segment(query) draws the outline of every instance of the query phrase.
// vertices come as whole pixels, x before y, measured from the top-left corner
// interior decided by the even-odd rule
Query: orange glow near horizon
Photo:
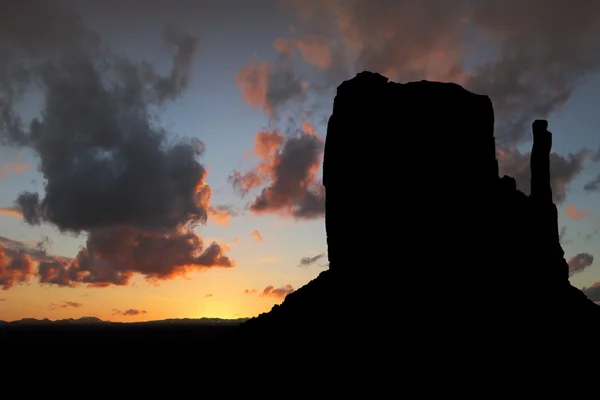
[[[119,287],[91,288],[82,287],[72,288],[59,288],[39,285],[35,283],[16,285],[8,291],[0,291],[0,320],[10,321],[28,318],[57,320],[73,318],[96,317],[106,321],[125,322],[134,322],[180,318],[218,318],[231,319],[254,316],[270,310],[273,305],[281,303],[283,298],[260,296],[250,296],[245,293],[246,283],[224,277],[217,279],[207,279],[209,274],[192,274],[186,279],[180,279],[153,284],[137,278],[131,286]],[[136,315],[123,315],[124,310],[137,310],[141,312]]]
[[[40,284],[35,276],[25,283],[16,284],[8,290],[0,290],[0,320],[10,321],[28,318],[56,320],[87,317],[96,317],[106,321],[131,322],[186,318],[217,318],[232,319],[256,316],[271,309],[273,305],[281,303],[284,299],[276,290],[301,286],[309,280],[314,278],[313,274],[299,271],[307,276],[291,276],[291,282],[281,281],[281,276],[275,272],[284,261],[273,256],[275,262],[269,263],[257,254],[255,258],[245,261],[240,267],[223,269],[217,268],[193,272],[167,280],[149,280],[140,275],[134,275],[128,285],[118,286],[92,287],[83,283],[73,287],[60,287]],[[255,253],[262,251],[249,241],[246,251],[253,257]],[[263,293],[266,289],[272,295],[248,295],[247,290]],[[258,237],[255,233],[248,236],[256,241]]]

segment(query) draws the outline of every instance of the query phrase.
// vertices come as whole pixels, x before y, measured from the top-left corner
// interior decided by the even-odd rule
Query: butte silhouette
[[[329,269],[285,299],[284,303],[239,326],[227,344],[238,351],[262,353],[284,349],[301,358],[333,363],[328,355],[351,353],[353,358],[375,354],[406,357],[413,351],[426,359],[426,355],[503,354],[532,350],[539,343],[564,335],[566,330],[583,323],[600,322],[600,308],[569,283],[568,267],[559,239],[558,213],[552,197],[549,157],[553,140],[546,121],[537,120],[532,123],[531,194],[518,191],[513,177],[499,175],[494,132],[494,112],[491,98],[470,92],[456,84],[424,81],[401,84],[375,73],[363,72],[339,85],[327,131],[322,179],[326,190],[326,226]]]

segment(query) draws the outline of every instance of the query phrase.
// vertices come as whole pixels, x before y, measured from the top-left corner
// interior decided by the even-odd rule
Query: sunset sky
[[[336,86],[364,69],[379,72],[398,82],[424,79],[454,81],[475,92],[491,96],[495,108],[497,149],[502,172],[516,177],[520,190],[528,191],[531,121],[547,117],[555,141],[551,161],[554,195],[559,208],[562,244],[571,266],[571,282],[600,302],[600,269],[593,257],[600,257],[600,95],[600,2],[592,0],[454,0],[210,0],[118,0],[0,1],[0,290],[0,320],[31,318],[59,319],[92,316],[115,321],[138,321],[170,318],[249,317],[266,311],[327,268],[324,220],[324,190],[320,184],[323,143]],[[369,182],[357,182],[356,212],[364,218],[385,218],[385,213],[404,210],[381,210],[369,202]],[[377,234],[359,231],[350,251],[383,252],[372,256],[373,262],[397,260],[395,252],[370,246]],[[398,133],[368,132],[356,138],[356,168],[362,168],[359,141]],[[398,147],[398,157],[427,157],[426,150]]]

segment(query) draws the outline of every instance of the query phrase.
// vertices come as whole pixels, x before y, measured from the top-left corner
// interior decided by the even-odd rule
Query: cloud
[[[47,277],[43,265],[56,263],[67,264],[73,259],[48,254],[46,248],[49,243],[49,238],[45,237],[37,243],[30,243],[9,239],[4,237],[0,237],[0,287],[5,290],[12,288],[15,284],[26,283],[33,277],[37,277],[42,281]]]
[[[260,294],[261,297],[272,297],[282,299],[288,295],[294,292],[296,290],[289,284],[278,288],[276,288],[272,285],[267,286]]]
[[[589,288],[583,288],[582,290],[585,295],[592,301],[598,303],[600,303],[600,282],[596,282]]]
[[[243,196],[252,190],[263,186],[259,193],[247,206],[250,211],[255,214],[276,214],[284,216],[290,216],[297,219],[312,219],[324,216],[325,204],[325,192],[318,175],[323,155],[324,145],[322,138],[317,135],[312,125],[305,123],[295,136],[287,138],[275,131],[260,132],[256,135],[253,153],[259,158],[259,162],[253,170],[243,173],[235,170],[229,179],[235,190]]]
[[[119,227],[95,231],[94,235],[88,237],[87,247],[81,250],[71,263],[49,262],[40,263],[39,270],[43,283],[65,286],[72,286],[81,283],[96,287],[104,287],[110,285],[125,285],[136,272],[151,280],[165,280],[184,275],[193,270],[199,270],[216,266],[230,267],[234,264],[223,252],[222,247],[214,242],[205,247],[200,237],[192,231],[179,232],[159,231],[141,232],[133,228]]]
[[[598,175],[598,176],[584,185],[584,190],[587,192],[596,192],[600,190],[600,175]]]
[[[212,298],[213,296],[213,294],[207,294],[203,297],[208,298]]]
[[[87,235],[86,245],[71,262],[41,262],[39,268],[42,283],[72,286],[81,282],[96,286],[123,285],[136,273],[152,279],[168,279],[195,269],[234,266],[216,241],[207,245],[193,230],[197,225],[206,223],[208,217],[222,218],[223,208],[211,207],[212,191],[206,180],[207,170],[198,160],[205,152],[204,144],[198,139],[176,139],[160,126],[155,115],[171,101],[177,99],[189,84],[191,71],[199,48],[198,39],[167,25],[163,38],[172,49],[171,70],[167,75],[159,75],[149,63],[131,61],[110,52],[97,35],[89,30],[71,8],[60,7],[60,1],[44,4],[25,0],[11,10],[10,17],[0,23],[4,27],[0,36],[3,51],[0,69],[0,140],[13,147],[32,149],[40,159],[39,169],[45,179],[45,193],[22,192],[16,200],[16,206],[28,224],[50,223],[61,231]],[[15,105],[29,87],[40,87],[45,101],[42,114],[28,123],[21,120]]]
[[[320,254],[310,257],[305,257],[301,258],[300,262],[300,266],[309,266],[315,263],[324,257],[325,257],[326,254],[324,253],[320,253]]]
[[[230,218],[239,215],[235,210],[234,212],[233,206],[229,205],[218,205],[216,206],[212,206],[208,208],[208,219],[211,220],[220,225],[229,226]]]
[[[148,314],[146,310],[131,309],[127,309],[122,311],[117,309],[113,309],[113,315],[126,316],[136,316],[144,314]]]
[[[568,261],[569,271],[569,276],[572,276],[583,271],[589,267],[593,264],[594,256],[588,253],[579,253],[573,257]]]
[[[253,107],[264,110],[267,115],[271,115],[272,111],[267,92],[269,75],[271,68],[269,64],[265,62],[259,62],[253,59],[236,77],[236,82],[243,97],[246,102]]]
[[[63,301],[63,302],[58,304],[56,303],[51,303],[50,305],[50,309],[55,310],[53,309],[62,308],[79,308],[83,306],[83,304],[77,302],[67,301]]]
[[[575,206],[569,204],[566,208],[566,215],[571,219],[575,221],[580,221],[578,220],[584,219],[590,216],[592,214],[587,210],[577,210]]]
[[[247,294],[259,294],[260,297],[271,297],[279,299],[283,299],[289,294],[293,293],[296,290],[289,284],[278,288],[276,288],[272,285],[267,286],[260,292],[255,289],[246,289],[244,293]]]
[[[31,164],[20,162],[19,158],[19,154],[14,154],[14,160],[6,162],[0,165],[0,180],[4,179],[10,173],[14,174],[18,174],[22,173],[26,169],[31,168]]]
[[[584,0],[574,11],[569,4],[559,0],[533,0],[519,5],[519,11],[515,12],[514,4],[498,0],[470,0],[450,4],[445,0],[421,1],[416,0],[396,1],[379,1],[376,10],[367,0],[337,0],[326,2],[284,0],[287,9],[299,17],[289,41],[307,40],[329,48],[341,62],[331,63],[329,69],[357,71],[372,70],[387,74],[393,79],[403,81],[425,79],[454,80],[477,92],[488,94],[493,100],[500,120],[496,123],[501,142],[514,143],[524,138],[533,118],[543,118],[563,104],[585,77],[596,71],[600,65],[600,56],[595,50],[600,44],[599,28],[595,22],[600,15],[600,5],[592,0]],[[483,46],[487,46],[488,54],[477,61],[470,60]],[[316,75],[319,66],[309,72]],[[312,63],[304,55],[303,60]]]
[[[0,302],[3,302],[7,300],[8,299],[2,298],[0,298]]]
[[[11,240],[6,238],[0,237],[0,286],[3,290],[7,290],[11,288],[16,284],[24,283],[28,282],[31,278],[38,274],[35,270],[34,261],[46,257],[42,248],[33,248],[22,242]]]
[[[398,82],[426,79],[456,82],[475,92],[489,95],[494,103],[497,148],[501,156],[501,172],[515,176],[519,190],[529,193],[529,154],[521,154],[516,148],[531,139],[530,124],[535,118],[546,118],[568,101],[575,89],[600,68],[600,26],[595,22],[600,16],[600,3],[589,0],[584,0],[576,9],[561,0],[533,0],[519,5],[517,12],[513,3],[497,0],[469,0],[451,4],[444,0],[422,1],[414,0],[396,1],[380,0],[375,7],[367,0],[335,0],[324,2],[292,0],[281,0],[285,10],[296,18],[288,36],[273,39],[277,55],[273,61],[251,60],[237,78],[238,86],[246,102],[268,115],[271,126],[299,127],[302,121],[320,122],[329,116],[331,101],[340,82],[363,70],[379,72]],[[583,151],[565,155],[551,154],[552,185],[555,199],[559,204],[565,201],[569,184],[582,171],[587,152]],[[278,208],[265,205],[264,210],[273,210]],[[588,190],[594,190],[597,185],[588,185]],[[243,178],[254,183],[251,175]],[[362,140],[370,140],[366,133]]]
[[[253,230],[251,234],[252,236],[255,240],[255,244],[261,243],[263,241],[263,237],[262,236],[258,230]]]
[[[282,121],[286,122],[287,130],[290,134],[286,136],[280,133],[281,127],[275,127],[271,130],[258,132],[255,139],[253,153],[260,161],[253,170],[245,172],[233,171],[229,179],[237,193],[244,197],[249,191],[263,187],[261,191],[247,207],[253,214],[275,214],[301,219],[312,219],[324,216],[324,189],[317,176],[323,155],[324,143],[312,124],[306,121],[298,123],[296,115],[306,115],[303,111],[294,109],[293,105],[303,105],[306,99],[306,83],[297,79],[294,72],[288,42],[278,41],[274,44],[279,53],[279,57],[275,63],[260,62],[253,60],[241,71],[236,80],[243,97],[249,105],[261,110],[269,117],[273,126]],[[284,118],[286,111],[289,118]]]
[[[259,162],[252,171],[247,172],[243,174],[237,170],[228,178],[232,184],[234,189],[243,197],[248,194],[249,190],[255,189],[267,182],[277,161],[277,152],[280,147],[285,141],[285,137],[274,131],[265,131],[256,133],[254,144],[253,155],[258,156]]]
[[[588,153],[585,149],[578,152],[569,154],[565,157],[553,152],[550,155],[551,188],[552,187],[554,201],[558,204],[562,204],[566,199],[568,186],[573,179],[578,176],[583,169],[584,163],[588,158]],[[531,176],[529,162],[530,162],[531,152],[523,153],[519,152],[515,147],[509,148],[498,148],[497,155],[499,166],[501,173],[514,177],[518,188],[526,194],[530,193]]]

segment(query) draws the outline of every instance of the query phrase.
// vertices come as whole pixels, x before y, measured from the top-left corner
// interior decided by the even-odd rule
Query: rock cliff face
[[[545,121],[535,121],[532,126],[534,142],[531,159],[531,195],[517,191],[514,178],[499,176],[494,134],[494,112],[490,98],[474,94],[455,84],[423,81],[397,84],[378,74],[364,72],[339,85],[326,137],[323,178],[326,189],[326,228],[330,268],[271,311],[240,325],[232,342],[244,349],[295,348],[300,356],[326,350],[330,352],[351,347],[353,352],[381,350],[406,354],[412,342],[422,355],[470,349],[487,353],[521,345],[529,346],[542,335],[561,334],[565,324],[600,321],[600,308],[569,284],[567,263],[560,245],[557,209],[552,200],[549,165],[552,137]]]

